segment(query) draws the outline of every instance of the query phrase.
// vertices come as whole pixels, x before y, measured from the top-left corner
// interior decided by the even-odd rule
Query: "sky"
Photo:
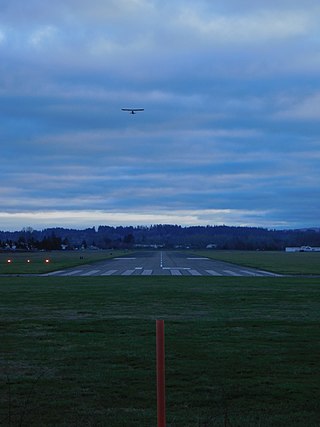
[[[0,230],[19,230],[25,227],[40,229],[59,226],[79,229],[102,225],[150,225],[154,224],[255,226],[278,229],[319,227],[320,197],[320,3],[316,0],[196,0],[2,0],[0,4]],[[132,115],[120,110],[133,107],[144,108],[144,112]]]

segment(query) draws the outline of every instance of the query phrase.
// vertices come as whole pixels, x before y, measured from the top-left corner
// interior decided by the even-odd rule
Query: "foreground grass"
[[[112,258],[116,256],[120,256],[129,253],[125,251],[103,250],[96,251],[94,250],[87,250],[83,251],[61,251],[39,252],[4,252],[0,253],[0,274],[39,274],[71,267],[84,264],[88,264]]]
[[[230,251],[209,250],[205,251],[199,251],[195,253],[198,255],[205,256],[213,259],[230,262],[235,264],[262,269],[273,272],[283,274],[316,275],[320,275],[320,252],[304,252],[290,253],[278,251]]]
[[[318,367],[319,359],[320,279],[272,278],[152,277],[30,278],[0,278],[0,329],[1,337],[0,360],[0,425],[13,427],[50,426],[156,426],[155,367],[155,318],[164,318],[166,331],[167,426],[246,426],[319,426],[319,397],[320,375]]]

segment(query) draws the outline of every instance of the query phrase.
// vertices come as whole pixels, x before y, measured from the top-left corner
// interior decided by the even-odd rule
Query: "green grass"
[[[119,256],[129,253],[125,251],[93,251],[88,250],[84,251],[62,251],[40,252],[4,252],[0,253],[0,274],[39,274],[84,264],[88,264],[118,256]]]
[[[197,251],[196,254],[208,257],[213,259],[230,262],[235,264],[262,269],[282,274],[316,275],[320,275],[320,252],[304,252],[290,253],[278,251],[226,251],[213,250],[209,251]]]
[[[25,278],[20,277],[0,278],[0,425],[13,427],[64,426],[112,426],[156,426],[155,331],[155,318],[165,318],[166,339],[167,425],[171,427],[228,426],[236,427],[303,426],[314,427],[319,425],[319,390],[320,382],[319,361],[320,279],[290,278],[142,277]]]

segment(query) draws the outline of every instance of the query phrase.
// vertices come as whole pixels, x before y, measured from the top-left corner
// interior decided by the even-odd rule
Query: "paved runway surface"
[[[139,252],[119,258],[115,258],[94,264],[86,265],[44,274],[44,276],[103,276],[120,275],[125,276],[138,275],[142,275],[146,276],[151,275],[191,276],[263,276],[267,277],[280,275],[269,272],[240,266],[203,257],[190,256],[190,255],[173,251],[165,251],[161,252],[155,251],[151,252]]]

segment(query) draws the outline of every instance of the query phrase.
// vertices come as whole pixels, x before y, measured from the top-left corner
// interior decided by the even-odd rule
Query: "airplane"
[[[144,111],[144,109],[142,108],[124,108],[120,109],[123,111],[127,111],[131,113],[129,114],[136,114],[136,112]]]

